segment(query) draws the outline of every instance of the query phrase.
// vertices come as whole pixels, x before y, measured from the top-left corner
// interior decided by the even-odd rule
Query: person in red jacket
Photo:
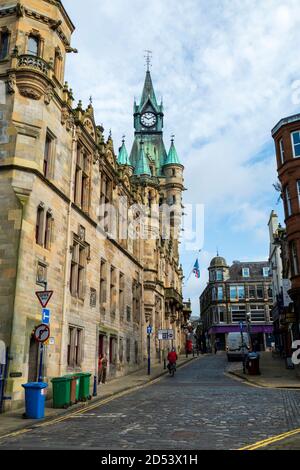
[[[168,364],[168,368],[169,368],[171,364],[175,364],[176,366],[176,362],[178,358],[175,348],[171,348],[173,349],[168,353],[168,357],[167,358],[169,362]]]

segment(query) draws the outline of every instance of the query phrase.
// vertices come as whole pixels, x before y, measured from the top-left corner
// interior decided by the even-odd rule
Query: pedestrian
[[[219,348],[219,338],[216,338],[215,341],[214,346],[215,354],[216,354]]]
[[[106,382],[107,366],[108,362],[106,354],[105,353],[102,359],[102,384],[105,384]]]
[[[103,359],[103,355],[101,354],[100,353],[98,360],[98,384],[100,384],[102,379],[103,365],[102,363]]]

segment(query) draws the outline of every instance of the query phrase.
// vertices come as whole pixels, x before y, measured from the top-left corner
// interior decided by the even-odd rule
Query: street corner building
[[[205,289],[200,297],[201,321],[203,332],[206,336],[208,345],[213,346],[216,339],[219,338],[219,349],[226,350],[228,332],[240,332],[240,322],[246,323],[247,318],[251,319],[250,335],[252,342],[256,342],[259,350],[264,350],[271,345],[273,338],[272,307],[273,303],[272,279],[268,261],[258,262],[246,262],[234,261],[230,267],[222,256],[217,256],[211,260],[209,271],[209,280]]]
[[[150,71],[147,72],[140,102],[134,104],[134,142],[131,152],[127,152],[125,140],[116,153],[111,133],[104,139],[104,128],[96,124],[92,102],[85,109],[81,101],[75,105],[72,90],[64,80],[67,53],[77,52],[71,45],[71,37],[75,28],[60,0],[27,0],[23,2],[0,1],[1,148],[0,162],[0,343],[4,349],[1,370],[6,369],[6,379],[1,394],[11,398],[3,403],[3,411],[23,405],[24,398],[22,384],[36,380],[39,367],[39,347],[33,336],[36,326],[42,323],[41,309],[35,291],[52,290],[53,294],[47,307],[50,311],[50,339],[45,345],[43,376],[51,391],[51,378],[77,371],[86,371],[97,376],[99,357],[105,353],[108,359],[108,377],[121,376],[145,366],[147,357],[147,325],[152,325],[151,346],[152,361],[158,361],[168,344],[159,344],[157,329],[171,328],[175,334],[174,344],[179,351],[184,348],[183,326],[191,312],[184,308],[182,293],[183,272],[179,261],[178,238],[182,212],[183,171],[173,139],[168,152],[163,141],[163,105],[157,102]],[[166,224],[161,215],[163,205],[169,208],[169,235],[165,236]],[[137,223],[143,210],[146,214],[142,224]]]

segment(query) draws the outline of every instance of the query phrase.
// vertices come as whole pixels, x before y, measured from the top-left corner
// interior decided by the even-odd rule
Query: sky
[[[126,145],[129,152],[133,141],[133,100],[141,96],[145,75],[145,49],[153,52],[151,72],[157,98],[163,98],[165,116],[164,139],[168,151],[171,134],[175,134],[175,144],[182,163],[185,167],[185,183],[184,204],[204,207],[204,219],[197,230],[205,235],[191,250],[183,240],[181,244],[181,258],[185,274],[184,296],[192,300],[193,316],[199,316],[199,297],[208,280],[207,266],[218,251],[230,265],[233,260],[247,261],[267,260],[269,247],[268,222],[271,210],[275,210],[283,224],[282,203],[273,185],[277,180],[274,144],[270,131],[281,118],[300,112],[300,73],[299,58],[300,30],[300,0],[180,0],[152,0],[148,2],[137,0],[62,0],[76,28],[71,44],[79,53],[67,56],[66,78],[74,93],[75,100],[81,99],[85,107],[92,95],[97,124],[104,124],[106,137],[111,129],[116,152],[121,143],[122,135],[126,134]],[[190,274],[197,256],[201,271],[200,280]]]

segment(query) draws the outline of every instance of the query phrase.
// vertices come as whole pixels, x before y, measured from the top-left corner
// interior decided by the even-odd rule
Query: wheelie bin
[[[248,354],[246,363],[249,375],[260,375],[259,362],[259,354],[255,353],[257,352],[253,352]]]
[[[82,372],[75,375],[79,377],[80,381],[79,388],[79,401],[86,401],[91,399],[90,390],[90,381],[91,373],[88,373]]]
[[[79,392],[80,378],[75,374],[68,374],[63,377],[70,379],[70,403],[71,405],[77,403],[79,400]]]
[[[45,404],[46,393],[47,393],[46,389],[48,386],[48,384],[43,382],[30,382],[22,385],[25,390],[25,408],[26,410],[24,416],[26,418],[39,419],[44,418]]]
[[[70,406],[71,402],[71,377],[59,377],[51,379],[53,390],[53,407],[56,408],[66,408]]]

